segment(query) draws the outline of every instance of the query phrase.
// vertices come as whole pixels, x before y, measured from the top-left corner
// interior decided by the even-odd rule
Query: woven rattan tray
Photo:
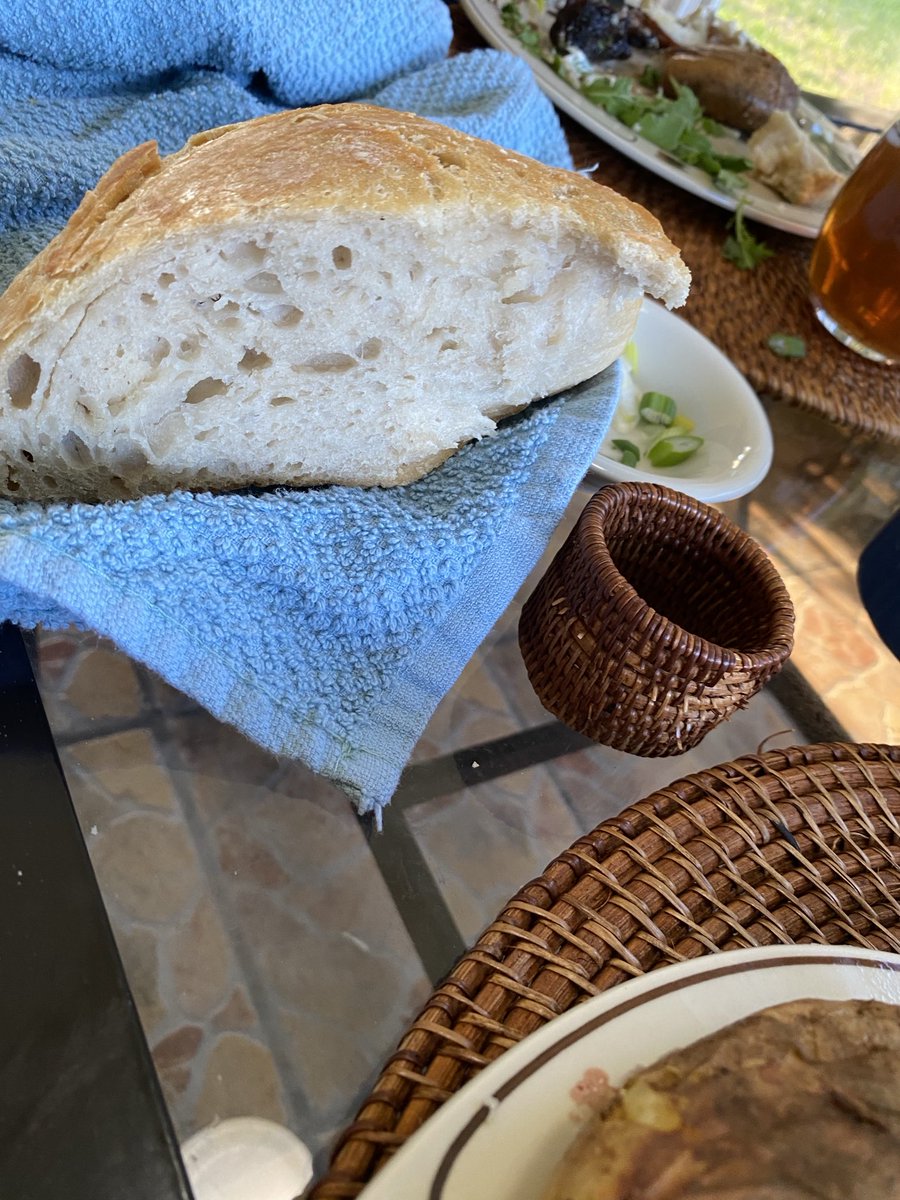
[[[379,1167],[464,1082],[531,1031],[583,1000],[659,966],[721,950],[799,942],[845,944],[900,952],[900,746],[821,744],[749,756],[679,780],[608,820],[557,857],[541,876],[522,888],[436,990],[389,1060],[357,1117],[339,1139],[329,1170],[310,1194],[316,1200],[355,1197]]]
[[[563,122],[577,168],[595,168],[592,177],[647,207],[659,219],[693,274],[690,298],[680,313],[724,352],[759,393],[800,406],[856,430],[900,440],[900,368],[877,365],[844,348],[819,325],[808,302],[807,273],[813,241],[750,223],[752,231],[776,252],[753,270],[740,270],[722,257],[730,213],[692,195],[628,159],[566,117]],[[782,359],[766,346],[767,337],[776,331],[798,334],[806,339],[807,353],[804,359]],[[462,51],[486,44],[458,7],[454,6],[455,50]]]

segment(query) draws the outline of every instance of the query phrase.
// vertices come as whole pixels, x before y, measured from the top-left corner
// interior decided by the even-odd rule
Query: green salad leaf
[[[744,157],[720,152],[714,147],[707,133],[722,133],[722,128],[705,116],[696,95],[689,87],[672,82],[677,94],[671,99],[658,90],[649,94],[636,90],[632,79],[625,77],[610,78],[600,77],[582,86],[582,94],[591,102],[685,164],[698,167],[711,176],[717,185],[731,191],[744,184],[739,175],[751,169],[752,163]]]
[[[728,133],[725,128],[705,114],[696,95],[690,87],[671,80],[674,98],[664,94],[661,87],[661,74],[657,68],[647,65],[639,80],[624,76],[599,76],[581,84],[580,92],[591,102],[682,163],[697,167],[707,173],[719,188],[734,194],[744,185],[743,174],[752,169],[752,163],[743,156],[719,152],[709,139]],[[530,52],[540,56],[559,74],[571,83],[561,56],[542,44],[542,36],[537,24],[524,18],[515,0],[509,0],[500,10],[503,24]]]
[[[734,231],[727,238],[722,251],[723,256],[739,268],[746,270],[752,269],[762,261],[773,256],[774,251],[752,235],[746,227],[744,219],[744,205],[742,201],[737,207],[733,216],[727,224]]]
[[[523,19],[516,3],[511,2],[504,5],[501,9],[501,19],[505,27],[516,36],[523,45],[533,53],[541,54],[540,32],[537,27]]]

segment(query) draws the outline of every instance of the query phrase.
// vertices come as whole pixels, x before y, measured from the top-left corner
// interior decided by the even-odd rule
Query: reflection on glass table
[[[528,685],[515,637],[518,609],[548,560],[547,556],[437,710],[415,752],[379,833],[357,819],[345,797],[300,766],[271,758],[104,642],[90,635],[45,632],[32,640],[32,657],[58,749],[175,1128],[181,1140],[217,1119],[253,1114],[286,1124],[311,1146],[320,1166],[331,1138],[350,1118],[380,1065],[436,981],[519,887],[583,832],[627,804],[692,771],[765,748],[825,740],[900,742],[900,664],[877,635],[859,600],[854,576],[859,555],[896,508],[900,448],[858,435],[775,401],[767,405],[775,440],[775,465],[751,495],[722,507],[765,547],[785,580],[797,612],[796,647],[787,669],[743,710],[685,756],[644,760],[588,743],[548,717]],[[547,555],[561,542],[595,487],[587,482],[576,495]]]

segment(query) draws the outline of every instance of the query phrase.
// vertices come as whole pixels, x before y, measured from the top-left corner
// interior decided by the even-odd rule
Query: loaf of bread
[[[645,289],[673,307],[686,298],[690,275],[658,224],[644,209],[576,173],[557,170],[422,118],[355,103],[284,112],[196,135],[182,150],[161,160],[155,142],[139,146],[119,159],[83,201],[65,228],[12,283],[0,301],[0,495],[26,500],[107,500],[182,488],[224,490],[256,485],[396,485],[421,477],[466,442],[492,432],[498,418],[595,375],[619,355],[633,330]]]
[[[563,1159],[543,1200],[833,1200],[886,1200],[900,1195],[900,1008],[881,1001],[806,999],[767,1008],[667,1056],[630,1077],[618,1092],[610,1091],[609,1106],[590,1119]]]

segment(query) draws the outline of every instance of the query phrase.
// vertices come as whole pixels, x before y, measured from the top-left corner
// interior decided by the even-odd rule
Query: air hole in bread
[[[361,346],[358,351],[358,357],[366,361],[372,361],[378,358],[382,352],[383,346],[381,339],[372,337],[366,340]]]
[[[152,293],[146,292],[142,292],[139,298],[141,303],[150,307],[154,307],[158,305],[157,298]],[[169,277],[171,282],[172,277]]]
[[[163,288],[168,288],[175,282],[176,276],[169,272],[162,272],[158,278],[158,285]]]
[[[539,302],[542,298],[542,294],[537,292],[532,289],[523,289],[501,299],[501,303],[506,304],[513,304],[534,303]]]
[[[7,473],[6,490],[9,492],[15,492],[19,490],[21,486],[12,470],[8,468]]]
[[[217,378],[207,377],[200,380],[189,389],[185,397],[185,404],[196,404],[225,393],[227,389],[224,381]]]
[[[269,402],[271,407],[280,407],[286,405],[291,404],[296,402],[296,397],[284,395],[273,397]]]
[[[22,353],[13,361],[8,370],[8,385],[11,403],[16,409],[25,409],[29,408],[33,400],[41,375],[41,367],[28,353]]]
[[[122,498],[128,498],[132,495],[121,476],[113,475],[109,479],[110,486],[110,490],[116,495]]]
[[[239,270],[246,270],[260,267],[266,261],[267,251],[252,240],[238,244],[232,251],[220,250],[220,257],[233,265]]]
[[[171,351],[171,343],[166,339],[161,337],[156,339],[154,345],[146,352],[144,356],[147,362],[153,367],[158,367]]]
[[[23,448],[20,452],[22,458],[26,461],[30,463],[34,463],[34,456],[28,451]]]
[[[89,465],[93,461],[91,452],[82,438],[76,433],[70,430],[62,438],[60,444],[61,453],[66,462],[76,467]]]
[[[124,346],[118,345],[115,352],[115,356],[118,358],[124,357],[125,353]]]
[[[459,342],[452,339],[446,339],[441,344],[439,348],[439,353],[455,350],[459,348]]]
[[[246,347],[243,355],[238,364],[239,369],[248,372],[263,369],[272,365],[272,360],[268,354],[250,347]]]
[[[317,355],[301,364],[300,368],[322,373],[340,373],[348,371],[358,364],[356,358],[348,354],[339,353]]]
[[[249,278],[246,283],[247,289],[256,293],[277,295],[283,293],[283,288],[278,276],[271,272],[258,272]]]
[[[347,246],[339,245],[332,249],[332,260],[335,267],[340,270],[345,270],[351,267],[353,258],[351,250]]]
[[[128,436],[117,438],[111,457],[117,466],[131,472],[135,472],[143,469],[149,464],[144,449]]]
[[[221,297],[215,303],[215,309],[216,315],[225,317],[234,316],[240,313],[240,305],[236,302],[232,300],[227,300],[222,304]]]
[[[58,486],[57,481],[54,477],[49,474],[42,476],[42,482],[47,488],[54,489]]]
[[[217,427],[203,430],[194,435],[194,440],[198,442],[202,442],[206,440],[211,436],[219,433],[219,429]]]
[[[185,361],[190,361],[196,358],[200,352],[201,348],[199,342],[195,339],[185,339],[181,341],[177,354],[179,358]]]
[[[275,325],[280,328],[293,328],[300,324],[304,317],[303,311],[290,304],[274,305],[265,311],[264,315]]]

